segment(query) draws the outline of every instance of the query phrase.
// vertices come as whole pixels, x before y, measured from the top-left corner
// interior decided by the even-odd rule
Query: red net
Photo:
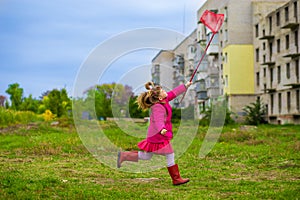
[[[202,15],[200,19],[201,22],[211,30],[214,34],[218,32],[224,21],[224,14],[217,14],[211,11],[207,10],[205,10],[205,11]]]

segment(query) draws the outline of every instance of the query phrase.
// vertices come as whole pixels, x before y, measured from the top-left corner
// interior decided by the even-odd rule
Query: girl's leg
[[[131,151],[127,152],[118,152],[117,165],[118,168],[120,168],[122,163],[123,162],[125,161],[138,162],[138,160],[150,160],[152,158],[153,154],[154,153],[149,152],[135,151]]]
[[[174,153],[170,154],[166,154],[167,165],[168,171],[172,179],[173,183],[173,185],[177,185],[184,184],[190,181],[188,180],[190,179],[185,179],[181,178],[180,173],[178,167],[178,166],[179,165],[175,164]]]
[[[170,153],[172,154],[166,154],[166,157],[167,167],[171,167],[171,166],[175,165],[175,161],[174,157],[175,157],[174,153]]]
[[[121,152],[122,151],[118,152],[117,163],[117,167],[120,168],[122,163],[123,162],[125,161],[138,162],[138,151],[135,151]]]
[[[148,152],[146,152],[138,151],[138,159],[143,160],[150,160],[152,158],[153,154],[154,153]]]

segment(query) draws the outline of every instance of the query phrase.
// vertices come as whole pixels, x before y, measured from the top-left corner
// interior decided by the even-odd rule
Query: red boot
[[[129,152],[118,152],[117,165],[118,169],[119,168],[121,167],[121,163],[125,161],[138,162],[138,152],[136,151],[131,151]]]
[[[170,167],[168,167],[168,170],[173,182],[173,185],[179,185],[184,184],[188,182],[189,182],[189,181],[188,177],[187,179],[182,179],[179,172],[178,165],[176,164]]]

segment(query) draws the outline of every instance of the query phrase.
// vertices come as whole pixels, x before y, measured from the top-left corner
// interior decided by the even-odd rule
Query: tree
[[[18,86],[21,86],[17,83],[13,83],[15,84],[10,84],[7,90],[6,89],[6,93],[10,95],[11,104],[11,108],[15,110],[19,110],[22,103],[23,93],[23,89]]]
[[[120,117],[129,116],[129,107],[130,99],[133,95],[132,88],[126,85],[113,83],[107,84],[97,85],[91,88],[86,91],[87,97],[84,102],[84,104],[88,112],[93,112],[95,109],[98,120],[101,117],[105,118],[114,116],[115,117]]]
[[[135,118],[141,118],[148,117],[149,115],[149,111],[143,111],[142,109],[138,108],[138,106],[136,102],[137,98],[137,96],[131,96],[129,100],[129,113],[130,117]]]
[[[37,112],[39,107],[40,101],[33,98],[32,97],[31,93],[27,99],[26,96],[23,100],[23,101],[20,107],[20,110],[27,111],[31,111],[36,113]]]
[[[252,103],[251,104],[244,107],[243,109],[246,113],[246,120],[245,120],[247,124],[252,125],[258,125],[266,122],[264,118],[265,112],[266,114],[265,106],[260,98],[258,98],[257,97],[256,102]]]
[[[39,112],[42,112],[48,109],[54,114],[58,117],[60,117],[64,115],[67,115],[68,110],[71,110],[71,101],[68,96],[67,93],[66,89],[60,89],[62,90],[54,89],[49,92],[43,94],[47,94],[47,96],[43,95],[42,105],[39,108]]]

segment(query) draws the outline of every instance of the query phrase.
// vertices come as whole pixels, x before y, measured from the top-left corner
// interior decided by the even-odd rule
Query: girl
[[[187,88],[193,83],[188,82],[177,87],[169,92],[164,91],[161,86],[156,86],[151,82],[146,82],[145,87],[148,91],[143,93],[138,97],[137,101],[139,108],[144,109],[142,110],[150,109],[150,124],[148,128],[147,138],[144,140],[138,143],[138,148],[143,151],[118,152],[117,167],[120,168],[123,161],[127,161],[138,162],[138,160],[148,160],[152,158],[153,154],[164,155],[166,158],[168,171],[172,179],[174,185],[178,185],[186,183],[190,180],[181,178],[177,164],[175,164],[174,156],[174,152],[170,141],[173,137],[171,120],[172,116],[172,109],[169,102],[187,90]]]

